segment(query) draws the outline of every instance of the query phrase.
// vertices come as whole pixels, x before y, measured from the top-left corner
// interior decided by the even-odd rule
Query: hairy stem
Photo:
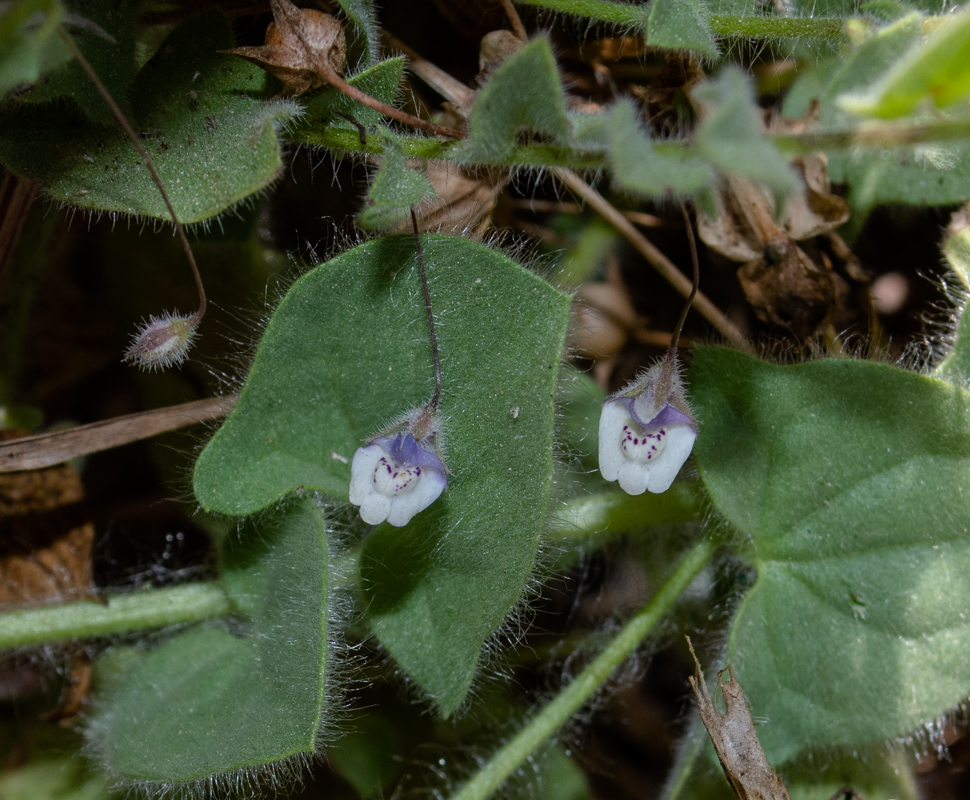
[[[416,253],[421,279],[433,356],[435,373],[435,388],[429,406],[433,411],[437,409],[440,400],[441,390],[441,367],[433,315],[421,242],[415,213],[412,206],[410,213],[414,234]]]
[[[709,18],[711,32],[718,36],[763,39],[809,38],[815,40],[841,40],[845,38],[845,17],[792,17],[749,15],[716,15]],[[648,15],[642,5],[612,2],[608,0],[516,0],[518,2],[611,24],[626,29],[645,30]]]
[[[614,671],[636,648],[651,631],[709,561],[714,551],[714,543],[705,537],[690,550],[667,581],[645,607],[627,623],[606,649],[527,724],[513,739],[487,761],[481,769],[453,796],[451,800],[484,800],[494,792],[551,736],[592,697]]]
[[[858,147],[869,147],[881,149],[903,147],[917,144],[958,140],[970,138],[970,118],[940,119],[921,123],[873,121],[860,123],[858,127],[841,129],[808,131],[798,134],[777,134],[768,137],[786,155],[809,153],[819,150],[845,150]]]
[[[228,614],[233,608],[222,587],[215,583],[192,583],[186,585],[118,595],[109,598],[103,603],[87,601],[0,613],[0,648],[9,648],[87,638],[199,621]]]
[[[841,151],[867,147],[877,149],[900,148],[917,144],[963,140],[970,138],[970,119],[958,118],[915,123],[875,121],[862,123],[857,127],[832,130],[816,130],[793,134],[769,134],[767,138],[787,156],[812,153],[820,150]],[[519,145],[502,162],[483,165],[534,168],[563,167],[578,171],[605,169],[608,165],[606,152],[587,149],[575,150],[567,146],[540,144]],[[333,126],[320,130],[300,132],[299,141],[350,153],[379,155],[384,151],[383,138],[379,133],[368,136],[365,147],[361,145],[357,133]],[[456,150],[456,142],[424,137],[402,136],[395,139],[407,159],[434,159],[475,166]],[[657,152],[689,155],[694,151],[687,140],[655,142]]]
[[[672,335],[671,341],[666,354],[666,362],[671,365],[675,363],[681,334],[687,315],[696,296],[699,288],[699,261],[693,227],[687,207],[683,202],[678,202],[684,223],[690,251],[693,274],[691,291],[687,298]]]

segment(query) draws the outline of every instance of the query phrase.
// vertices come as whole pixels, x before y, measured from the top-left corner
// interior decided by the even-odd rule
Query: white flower
[[[604,401],[599,426],[599,463],[602,476],[606,481],[618,481],[621,488],[632,496],[647,491],[660,494],[669,488],[689,456],[697,436],[697,424],[687,408],[683,387],[675,365],[662,364],[654,368],[633,385]]]
[[[385,521],[396,527],[404,526],[417,514],[433,503],[448,486],[447,471],[440,457],[424,448],[409,431],[394,435],[377,437],[369,444],[357,450],[352,461],[349,494],[350,502],[360,507],[359,512],[362,519],[369,524],[378,524]]]

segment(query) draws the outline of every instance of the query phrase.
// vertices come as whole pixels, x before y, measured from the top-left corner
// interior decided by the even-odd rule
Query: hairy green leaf
[[[609,157],[614,182],[620,189],[654,197],[663,196],[669,193],[680,194],[690,194],[699,190],[710,181],[714,173],[709,163],[704,160],[682,152],[665,153],[661,154],[641,127],[638,113],[632,102],[624,99],[617,102],[613,107],[609,117],[610,144]]]
[[[246,770],[315,751],[323,715],[326,654],[327,550],[321,514],[308,500],[296,500],[247,526],[224,546],[224,580],[228,593],[247,620],[237,632],[211,626],[195,628],[144,654],[128,651],[125,665],[114,664],[106,692],[91,723],[89,737],[110,777],[154,792],[204,782],[235,770]]]
[[[428,180],[421,172],[409,168],[400,147],[392,140],[385,145],[383,159],[369,189],[365,207],[358,216],[358,224],[365,229],[391,229],[407,216],[411,207],[418,204],[426,195],[434,196],[434,188]]]
[[[964,11],[941,21],[932,33],[917,43],[865,94],[844,93],[837,101],[841,107],[856,114],[884,118],[894,118],[910,114],[923,100],[930,99],[938,108],[945,108],[970,95],[970,11]]]
[[[373,0],[337,0],[344,14],[352,22],[363,39],[367,56],[369,62],[375,61],[377,57],[380,41]]]
[[[560,142],[567,140],[570,128],[565,108],[565,96],[549,40],[541,36],[527,43],[499,66],[478,95],[469,120],[471,139],[466,149],[470,161],[498,162],[514,150],[518,131],[523,128]]]
[[[509,259],[475,242],[443,236],[424,236],[423,243],[441,356],[445,458],[453,476],[446,494],[403,529],[380,526],[368,537],[362,567],[372,623],[380,641],[447,714],[461,702],[475,673],[481,647],[517,601],[531,571],[549,495],[552,470],[553,397],[570,305],[568,297]],[[355,247],[304,276],[294,285],[270,321],[236,408],[201,455],[195,469],[195,493],[205,508],[240,516],[266,506],[301,485],[347,499],[351,457],[360,444],[399,415],[428,401],[433,391],[433,363],[412,236],[383,238]]]
[[[696,132],[697,151],[726,173],[740,175],[766,185],[784,196],[800,188],[800,181],[785,159],[765,137],[760,113],[755,103],[751,86],[747,78],[738,69],[725,69],[715,80],[695,90],[694,97],[712,106],[705,115]]]
[[[115,41],[110,41],[92,32],[69,27],[75,42],[117,104],[123,108],[127,107],[127,92],[134,68],[135,42],[135,17],[133,5],[128,1],[107,3],[100,0],[69,0],[65,4],[69,12],[96,25]],[[19,96],[20,102],[41,103],[60,97],[67,97],[76,102],[89,118],[99,123],[115,125],[115,118],[88,76],[76,61],[72,61],[50,73],[30,91]]]
[[[701,348],[692,368],[695,407],[703,427],[695,451],[701,475],[719,512],[749,539],[742,552],[758,570],[757,583],[744,599],[732,626],[727,657],[755,712],[772,720],[758,730],[769,760],[778,765],[808,747],[858,743],[903,736],[957,705],[970,691],[970,622],[966,610],[970,605],[970,395],[950,385],[883,364],[847,359],[825,359],[797,366],[775,366],[727,349]]]
[[[208,12],[180,26],[136,77],[133,88],[134,128],[139,131],[181,221],[189,223],[208,219],[270,184],[281,170],[280,152],[273,123],[296,112],[295,104],[257,99],[266,81],[266,72],[241,59],[216,52],[233,44],[227,20],[217,12]],[[45,191],[53,198],[79,207],[170,219],[162,199],[130,141],[116,124],[101,127],[52,104],[30,108],[10,103],[0,114],[0,161],[18,176],[41,179]]]
[[[709,13],[703,0],[652,0],[647,20],[646,35],[646,43],[653,47],[695,51],[711,57],[718,55],[718,49],[710,30],[708,22]]]
[[[970,175],[970,163],[967,159],[970,148],[962,142],[921,145],[915,148],[899,148],[893,152],[859,148],[850,153],[835,151],[828,154],[830,176],[833,182],[849,184],[848,198],[855,213],[849,225],[858,230],[870,209],[881,203],[905,203],[917,205],[939,205],[961,202],[966,196],[966,188]],[[857,124],[854,117],[836,103],[842,95],[863,93],[898,62],[905,52],[917,42],[921,27],[921,17],[914,13],[904,16],[884,28],[855,48],[837,69],[820,68],[824,86],[817,94],[820,101],[819,122],[824,128],[843,128]]]

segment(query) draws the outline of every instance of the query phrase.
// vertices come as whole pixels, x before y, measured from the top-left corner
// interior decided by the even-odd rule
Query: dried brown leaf
[[[687,642],[695,664],[695,674],[688,679],[697,700],[700,717],[708,732],[727,779],[740,800],[791,800],[786,788],[780,777],[773,771],[759,742],[752,717],[740,685],[734,678],[730,665],[726,670],[730,676],[729,681],[722,681],[723,671],[719,673],[717,686],[721,688],[726,710],[722,715],[714,706],[703,678],[701,667],[688,636]]]
[[[835,301],[835,287],[830,272],[818,267],[797,244],[790,240],[780,239],[765,248],[765,256],[748,262],[739,269],[738,277],[745,295],[758,317],[763,321],[787,328],[799,339],[809,338],[824,326]]]
[[[79,475],[67,465],[38,470],[0,475],[0,529],[4,530],[0,542],[0,606],[20,606],[87,599],[93,586],[91,561],[94,527],[84,506],[84,494]],[[0,432],[0,438],[12,438],[15,432]]]

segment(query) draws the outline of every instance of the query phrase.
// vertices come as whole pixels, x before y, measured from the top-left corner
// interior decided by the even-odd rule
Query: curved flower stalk
[[[157,319],[152,317],[140,327],[122,360],[133,363],[146,370],[167,369],[183,362],[196,337],[197,329],[206,311],[207,303],[204,287],[188,238],[149,155],[129,122],[90,64],[64,28],[59,26],[58,33],[79,65],[86,74],[140,156],[170,215],[177,235],[181,243],[194,278],[199,299],[198,309],[191,316],[167,312]],[[107,35],[98,29],[100,35]]]
[[[441,366],[421,243],[415,214],[412,207],[411,217],[434,363],[435,385],[433,396],[427,405],[409,412],[389,429],[368,439],[368,444],[356,451],[351,464],[350,502],[358,506],[361,518],[371,525],[386,521],[397,528],[407,525],[413,517],[433,503],[448,486],[448,470],[444,463],[440,447],[442,423],[437,411],[441,395]]]
[[[604,401],[599,426],[599,461],[601,474],[607,481],[618,481],[621,488],[632,496],[647,491],[660,494],[669,488],[690,454],[697,435],[697,423],[690,411],[677,364],[665,361],[648,370],[639,380]]]
[[[639,495],[645,492],[662,493],[670,487],[691,452],[698,433],[697,422],[690,410],[677,356],[677,348],[684,321],[699,287],[699,265],[691,221],[685,205],[681,205],[693,268],[693,284],[676,326],[665,357],[626,387],[604,401],[599,424],[599,470],[606,481],[618,481],[621,488],[630,495]]]
[[[426,406],[409,414],[402,423],[406,428],[392,435],[378,435],[356,451],[352,461],[349,495],[350,502],[360,507],[360,517],[369,524],[377,524],[386,521],[393,526],[400,527],[408,524],[413,517],[433,503],[448,486],[447,470],[437,447],[437,438],[440,434],[440,420],[432,409]],[[434,453],[428,446],[434,439]]]

